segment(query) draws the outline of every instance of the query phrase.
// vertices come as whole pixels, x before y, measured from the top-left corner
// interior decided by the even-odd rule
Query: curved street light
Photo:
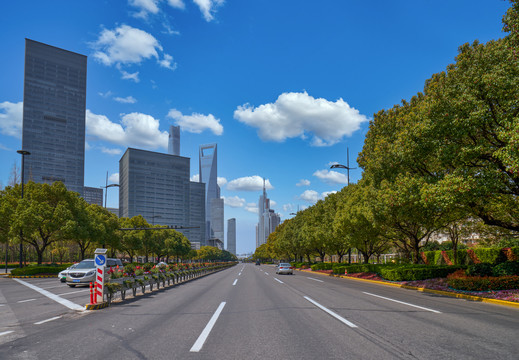
[[[331,165],[330,169],[340,168],[342,169],[346,169],[347,171],[347,179],[348,185],[350,184],[350,180],[349,171],[352,170],[357,169],[355,168],[351,168],[349,165],[349,148],[347,148],[347,165],[337,164],[335,164]]]

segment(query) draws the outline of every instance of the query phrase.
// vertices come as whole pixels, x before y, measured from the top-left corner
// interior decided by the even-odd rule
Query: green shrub
[[[384,279],[392,281],[405,281],[422,280],[434,278],[443,278],[452,273],[465,267],[461,265],[445,266],[419,266],[413,265],[411,266],[402,266],[391,268],[389,267],[380,269],[380,274]]]
[[[493,265],[489,263],[481,263],[477,264],[474,264],[469,266],[466,271],[466,275],[471,276],[491,276],[493,272]]]
[[[493,276],[502,276],[519,275],[519,262],[517,261],[508,261],[497,265],[493,268],[492,273]]]
[[[11,275],[16,276],[22,276],[43,275],[50,275],[57,274],[63,270],[69,267],[71,265],[63,265],[53,266],[46,265],[42,266],[32,266],[21,268],[11,269]]]
[[[455,264],[461,265],[462,264],[468,264],[468,258],[469,260],[468,254],[466,249],[458,249],[457,252],[457,261],[453,261],[455,260],[454,255],[454,250],[447,250],[446,252],[450,260]]]
[[[326,263],[322,262],[324,263],[318,263],[310,266],[313,271],[320,270],[332,270],[333,268],[333,263]]]
[[[474,252],[478,258],[482,263],[486,263],[497,264],[501,258],[502,254],[501,249],[497,248],[476,248],[478,249],[474,249]]]
[[[488,277],[470,276],[461,277],[459,276],[453,276],[448,278],[447,281],[449,286],[455,289],[469,291],[480,291],[503,290],[519,289],[519,276]]]
[[[436,251],[425,251],[424,254],[426,258],[429,265],[434,265],[435,263],[435,255]]]
[[[439,251],[435,251],[434,256],[434,262],[432,263],[429,264],[431,265],[445,265],[445,261],[441,252],[441,251],[437,250]]]

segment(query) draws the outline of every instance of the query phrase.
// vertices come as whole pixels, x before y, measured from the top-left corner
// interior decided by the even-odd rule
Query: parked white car
[[[58,278],[60,281],[61,282],[66,282],[66,276],[67,276],[69,271],[73,269],[77,266],[77,262],[66,269],[62,271],[58,274]]]

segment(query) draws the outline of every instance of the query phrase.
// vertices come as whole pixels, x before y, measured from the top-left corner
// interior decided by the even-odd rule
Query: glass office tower
[[[86,89],[87,57],[79,54],[31,40],[26,38],[24,84],[22,145],[23,150],[29,151],[31,155],[25,157],[24,178],[26,182],[30,180],[40,183],[52,183],[56,181],[62,181],[68,189],[76,192],[83,196],[84,176]]]
[[[233,254],[236,255],[236,219],[234,218],[230,218],[232,219],[228,219],[227,228],[227,251],[228,251]]]
[[[131,217],[141,215],[152,225],[160,225],[191,227],[195,228],[180,230],[191,242],[199,242],[205,246],[204,238],[205,232],[204,222],[205,218],[205,184],[190,182],[190,158],[143,150],[128,148],[119,163],[120,184],[119,191],[119,217]]]
[[[217,183],[217,144],[208,144],[200,146],[199,151],[199,176],[200,182],[206,183],[206,194],[205,198],[206,204],[206,240],[213,238],[217,238],[223,242],[224,240],[223,224],[224,224],[223,202],[217,200],[213,202],[213,199],[220,199],[220,189]]]

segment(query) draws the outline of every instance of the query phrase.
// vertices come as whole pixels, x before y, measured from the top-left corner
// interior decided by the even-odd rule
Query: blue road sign
[[[99,266],[104,266],[106,262],[106,256],[103,254],[96,254],[95,261],[96,265]]]

